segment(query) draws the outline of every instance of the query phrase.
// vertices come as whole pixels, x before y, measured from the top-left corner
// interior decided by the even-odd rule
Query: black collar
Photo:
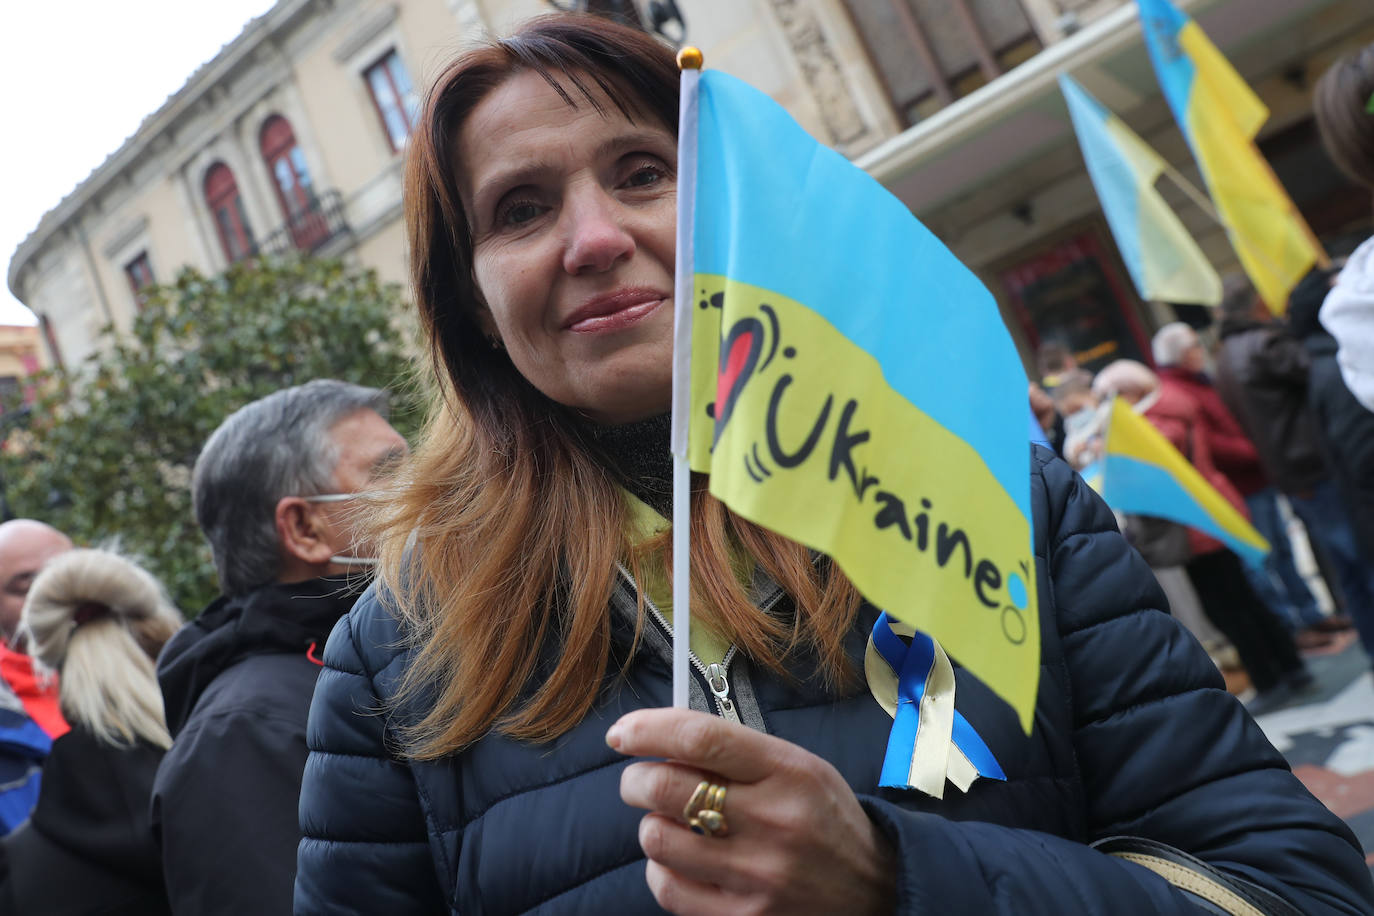
[[[666,413],[648,419],[615,426],[600,426],[588,423],[585,428],[587,439],[597,455],[619,484],[664,516],[671,518],[673,463],[670,447],[671,415]]]

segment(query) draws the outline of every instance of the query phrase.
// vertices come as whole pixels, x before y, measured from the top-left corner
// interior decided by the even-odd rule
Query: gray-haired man
[[[305,726],[324,644],[335,622],[346,613],[366,582],[369,546],[354,535],[350,502],[407,452],[406,443],[384,418],[388,404],[383,392],[332,380],[318,380],[259,399],[230,415],[207,441],[195,466],[192,487],[196,517],[211,547],[223,595],[171,640],[159,659],[158,673],[174,743],[158,770],[152,802],[173,913],[290,913],[299,832],[297,813],[300,782],[307,755]]]

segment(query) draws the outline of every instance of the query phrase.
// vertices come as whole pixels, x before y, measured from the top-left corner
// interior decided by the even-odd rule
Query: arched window
[[[289,122],[281,115],[273,115],[264,123],[260,135],[260,145],[263,157],[273,177],[275,190],[294,244],[298,249],[310,251],[328,238],[328,225],[321,212],[308,168]]]
[[[234,262],[248,256],[252,250],[252,235],[234,175],[227,165],[219,161],[208,170],[204,184],[206,201],[214,219],[224,253],[229,261]]]

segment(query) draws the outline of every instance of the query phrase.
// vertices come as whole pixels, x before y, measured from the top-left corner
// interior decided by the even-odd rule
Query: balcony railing
[[[1019,0],[843,0],[863,41],[873,68],[885,84],[894,110],[907,127],[994,79],[1040,51],[1042,46],[1025,5]]]
[[[331,241],[349,232],[341,197],[336,190],[328,190],[317,196],[312,196],[309,205],[290,215],[286,222],[252,246],[252,255],[269,254],[284,254],[294,249],[306,253],[314,253]]]

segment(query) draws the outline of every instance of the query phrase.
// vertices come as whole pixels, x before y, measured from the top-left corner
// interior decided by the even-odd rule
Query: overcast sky
[[[41,218],[111,153],[196,70],[241,31],[246,22],[272,8],[272,0],[24,0],[4,4],[0,17],[0,84],[4,93],[4,138],[0,145],[0,262],[7,277],[9,260],[18,244],[35,228]],[[34,324],[33,314],[13,297],[6,284],[0,284],[0,324]]]

